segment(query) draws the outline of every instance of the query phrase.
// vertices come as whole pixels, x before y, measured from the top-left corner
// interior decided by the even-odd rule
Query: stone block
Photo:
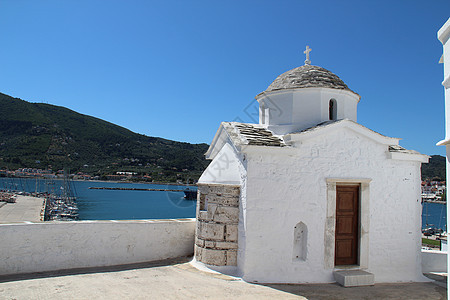
[[[207,212],[208,211],[199,211],[198,216],[198,220],[208,221]],[[209,220],[211,220],[210,218]]]
[[[198,219],[196,222],[196,236],[200,236],[200,234],[203,230],[203,226],[204,222]]]
[[[365,271],[359,270],[344,270],[340,271],[336,271],[334,273],[333,272],[335,280],[341,285],[345,287],[366,286],[370,285],[374,285],[374,274]]]
[[[198,211],[205,211],[207,207],[207,203],[206,205],[207,199],[207,194],[203,194],[198,192],[198,194],[197,199],[198,197],[197,203],[197,207]]]
[[[209,188],[209,194],[215,194],[220,196],[224,195],[231,196],[239,196],[240,192],[240,188],[239,186],[221,185],[211,185]]]
[[[238,225],[226,225],[226,229],[225,238],[226,241],[237,241],[238,239]]]
[[[236,251],[230,250],[232,251],[226,251],[226,265],[231,266],[236,266],[237,264],[237,251]]]
[[[213,222],[232,224],[237,224],[239,220],[239,208],[235,207],[230,207],[220,206],[215,209],[215,213],[213,216]]]
[[[197,238],[195,240],[195,245],[199,246],[197,247],[201,247],[203,248],[205,244],[205,241],[201,239]]]
[[[215,244],[215,248],[218,249],[228,250],[232,249],[236,249],[238,248],[238,244],[235,242],[216,242]]]
[[[226,251],[224,250],[220,250],[206,249],[206,248],[202,250],[202,253],[200,261],[206,264],[214,265],[219,266],[224,266],[226,262]]]
[[[233,206],[238,207],[239,205],[239,196],[227,196],[225,195],[219,196],[216,194],[211,194],[208,199],[209,203],[213,203],[221,205],[229,206]]]
[[[210,190],[209,187],[209,185],[199,184],[198,185],[198,193],[201,194],[208,194]]]
[[[201,229],[198,233],[198,237],[199,237],[206,240],[223,240],[224,238],[225,229],[225,225],[220,224],[208,223],[203,223],[201,227]]]
[[[214,215],[216,212],[218,206],[217,205],[217,204],[208,203],[207,216],[207,218],[209,221],[213,221],[214,217]]]
[[[205,241],[204,246],[206,248],[215,248],[215,242],[211,241]]]
[[[196,245],[194,247],[194,253],[196,260],[201,261],[202,257],[202,254],[203,248],[199,247]]]

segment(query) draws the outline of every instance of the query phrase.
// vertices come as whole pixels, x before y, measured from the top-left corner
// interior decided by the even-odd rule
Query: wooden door
[[[337,192],[336,197],[336,220],[335,243],[335,265],[358,265],[359,225],[359,186],[339,185],[335,188]]]

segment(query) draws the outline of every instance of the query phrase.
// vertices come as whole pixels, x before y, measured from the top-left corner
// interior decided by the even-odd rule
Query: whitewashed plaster
[[[50,271],[66,269],[107,266],[154,261],[191,255],[194,249],[195,219],[176,219],[172,220],[103,221],[48,222],[44,223],[0,224],[0,275]]]
[[[447,273],[448,271],[447,260],[447,252],[436,250],[422,250],[422,270],[424,273],[437,272],[442,272]]]
[[[360,96],[350,91],[327,88],[302,88],[300,89],[285,90],[272,92],[264,92],[256,97],[260,106],[260,124],[264,125],[276,134],[284,134],[301,130],[318,124],[325,121],[329,121],[329,103],[331,99],[336,100],[337,106],[337,119],[348,119],[357,122],[357,105],[360,99]]]
[[[236,153],[236,152],[229,143],[223,144],[223,146],[203,173],[198,182],[203,184],[207,183],[234,184],[240,184],[241,180],[241,175],[240,171],[243,167],[241,162]]]
[[[449,43],[450,35],[450,17],[446,22],[440,29],[437,34],[439,40],[443,45],[442,63],[444,64],[444,73],[442,85],[444,86],[445,92],[445,126],[446,130],[445,139],[436,144],[438,145],[446,145],[446,156],[447,160],[446,165],[447,191],[449,187],[448,180],[450,177],[450,41]],[[447,217],[450,213],[450,209],[447,204]],[[447,265],[450,265],[450,257],[447,256]],[[446,296],[450,297],[450,291],[449,289]],[[450,224],[447,218],[447,227],[448,229]],[[448,201],[448,194],[447,199]]]
[[[374,274],[376,282],[397,282],[422,281],[420,249],[421,242],[420,161],[396,160],[388,156],[388,146],[353,130],[343,127],[328,134],[316,135],[297,143],[290,149],[281,149],[273,150],[274,147],[248,147],[244,149],[247,164],[246,195],[241,198],[245,223],[242,227],[245,231],[245,248],[238,256],[238,267],[245,280],[253,282],[276,282],[293,283],[316,282],[335,282],[332,275],[333,269],[327,264],[326,249],[327,206],[328,198],[327,179],[333,178],[344,179],[359,179],[370,189],[368,214],[370,219],[368,245],[363,247],[366,255],[366,270]],[[293,253],[294,227],[300,222],[304,223],[308,230],[307,243],[307,260],[292,261]],[[241,251],[242,241],[239,235],[239,245]]]
[[[445,107],[446,129],[446,135],[445,139],[438,144],[443,145],[450,143],[450,104],[447,102],[450,101],[450,44],[449,40],[450,36],[450,17],[439,31],[437,35],[439,40],[443,45],[442,63],[443,63],[444,74],[442,84],[445,90]]]

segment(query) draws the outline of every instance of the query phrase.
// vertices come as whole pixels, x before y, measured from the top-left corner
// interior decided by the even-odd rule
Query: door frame
[[[363,178],[326,178],[327,192],[327,213],[325,223],[325,238],[324,261],[326,269],[335,269],[335,237],[336,215],[336,185],[359,185],[359,230],[358,234],[359,236],[358,257],[359,265],[354,267],[360,269],[367,269],[369,261],[369,221],[370,217],[369,204],[370,195],[369,191],[371,179]]]

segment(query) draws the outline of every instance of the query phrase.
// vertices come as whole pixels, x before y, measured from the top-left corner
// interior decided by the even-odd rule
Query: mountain
[[[94,117],[84,115],[63,107],[41,103],[32,103],[0,93],[0,168],[14,169],[20,167],[40,168],[44,169],[50,166],[55,170],[65,168],[73,172],[82,172],[94,175],[114,174],[118,171],[129,171],[147,174],[157,181],[169,181],[193,179],[197,179],[209,163],[204,159],[204,154],[208,148],[208,144],[191,144],[138,134],[119,126]]]
[[[438,155],[432,155],[429,160],[429,163],[425,164],[422,164],[422,178],[423,180],[428,179],[434,179],[438,181],[442,181],[446,180],[446,158],[442,156]]]

